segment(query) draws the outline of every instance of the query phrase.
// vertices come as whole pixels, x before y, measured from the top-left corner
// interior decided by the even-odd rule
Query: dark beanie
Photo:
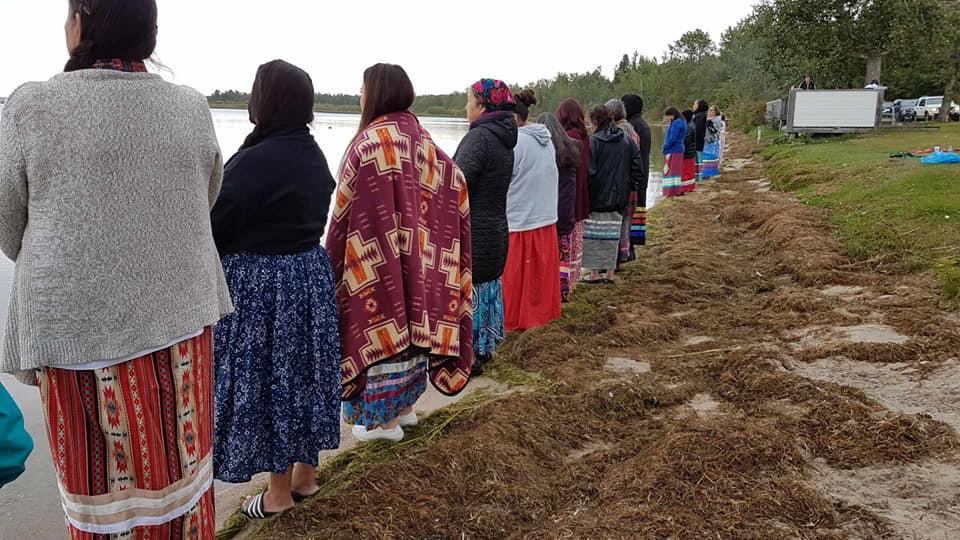
[[[627,118],[642,114],[644,110],[644,106],[643,99],[637,95],[630,94],[622,97],[621,100],[624,104],[626,111]]]

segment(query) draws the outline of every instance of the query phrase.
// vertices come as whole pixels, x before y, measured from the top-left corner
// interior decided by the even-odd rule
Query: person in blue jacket
[[[22,415],[16,404],[1,384],[0,386],[0,488],[18,478],[25,471],[25,463],[33,448],[33,443],[31,438],[25,430]]]
[[[680,112],[674,107],[669,107],[664,114],[664,120],[669,126],[662,151],[665,157],[665,167],[663,181],[663,197],[673,197],[681,194],[681,184],[685,146],[685,140],[687,132],[687,123]]]

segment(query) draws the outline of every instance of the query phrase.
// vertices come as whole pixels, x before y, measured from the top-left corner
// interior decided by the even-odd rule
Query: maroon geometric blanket
[[[366,387],[366,369],[412,348],[430,355],[430,380],[439,391],[450,396],[466,388],[473,362],[471,248],[469,204],[465,179],[452,160],[438,148],[413,114],[406,112],[383,115],[355,137],[340,166],[338,189],[325,245],[333,263],[337,287],[343,360],[342,365],[343,399],[355,398]]]

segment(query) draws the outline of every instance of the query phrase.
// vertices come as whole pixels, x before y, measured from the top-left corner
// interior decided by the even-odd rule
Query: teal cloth
[[[25,463],[33,448],[32,440],[24,428],[23,417],[18,407],[2,385],[0,385],[0,487],[18,478],[25,471]]]

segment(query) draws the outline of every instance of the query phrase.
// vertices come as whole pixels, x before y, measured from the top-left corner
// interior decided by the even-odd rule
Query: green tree
[[[699,62],[710,56],[716,55],[717,49],[709,34],[702,30],[698,29],[684,33],[681,38],[669,46],[668,54],[668,58],[672,60],[690,60]]]

